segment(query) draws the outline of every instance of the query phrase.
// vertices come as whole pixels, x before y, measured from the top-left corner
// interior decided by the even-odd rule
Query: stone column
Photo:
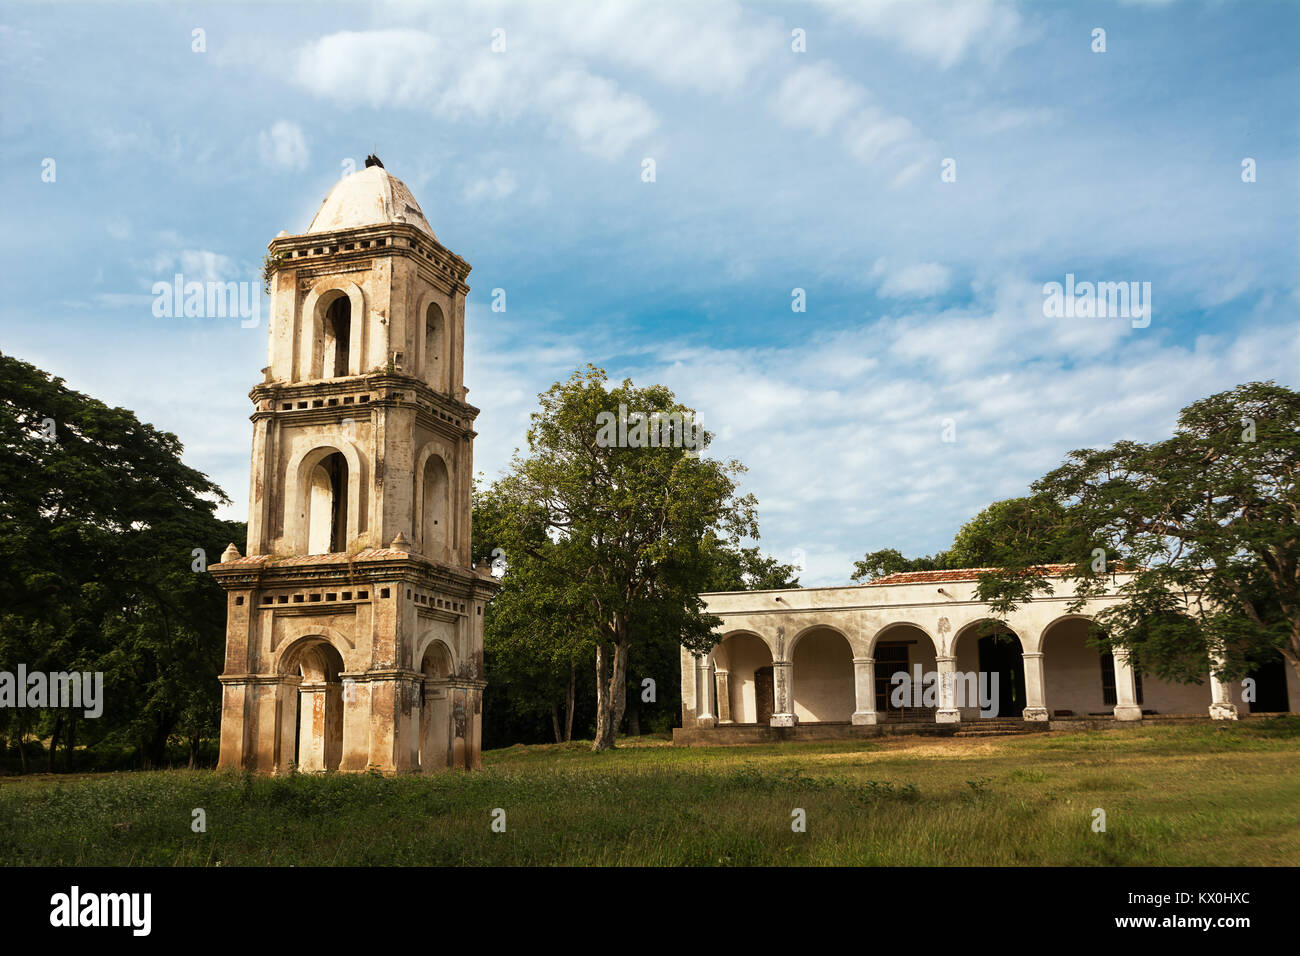
[[[327,706],[327,686],[325,682],[304,682],[299,688],[299,709],[298,770],[302,772],[323,772],[326,768],[326,752],[327,730],[326,714]]]
[[[774,712],[769,722],[771,727],[792,727],[796,725],[797,718],[793,711],[793,672],[792,663],[788,661],[773,661],[774,681]]]
[[[482,689],[487,685],[483,680],[456,678],[449,681],[451,729],[451,765],[458,769],[480,769],[481,765]]]
[[[343,727],[343,744],[340,771],[361,772],[366,770],[370,762],[371,688],[368,676],[363,672],[341,674],[341,697],[344,716]]]
[[[420,739],[420,769],[425,774],[446,771],[450,766],[450,756],[451,736],[448,688],[446,680],[425,679],[421,712]]]
[[[470,758],[469,765],[471,769],[482,770],[481,751],[482,721],[482,696],[486,681],[476,680],[469,694],[471,704],[472,714],[470,729]]]
[[[1212,667],[1210,673],[1211,703],[1209,709],[1209,715],[1215,720],[1238,720],[1238,711],[1231,693],[1232,684],[1221,681],[1215,673],[1213,668],[1221,666],[1222,658],[1212,654],[1211,659]]]
[[[715,670],[718,717],[718,723],[732,723],[729,680],[729,672],[725,670]]]
[[[854,658],[855,709],[851,718],[852,725],[872,725],[877,723],[874,670],[874,658]]]
[[[223,686],[218,769],[244,769],[248,764],[249,751],[247,711],[251,688],[242,677],[223,677],[219,678]]]
[[[297,710],[301,675],[282,676],[274,686],[276,733],[276,750],[274,767],[275,773],[289,773],[295,764]]]
[[[713,684],[711,663],[706,655],[702,655],[697,658],[697,724],[703,726],[716,726],[716,721],[712,711]]]
[[[939,679],[940,706],[936,713],[936,723],[960,723],[961,715],[955,703],[955,658],[950,656],[941,656],[936,658],[936,662]],[[921,689],[913,687],[913,695],[919,694]]]
[[[1116,720],[1134,721],[1142,719],[1141,707],[1136,700],[1136,689],[1135,678],[1127,651],[1121,648],[1115,648],[1112,653],[1116,693],[1116,704],[1113,711]]]
[[[1022,713],[1023,719],[1027,721],[1048,721],[1049,713],[1045,705],[1045,686],[1043,654],[1039,653],[1022,653],[1025,681],[1026,705]]]
[[[687,648],[681,646],[679,650],[682,711],[682,727],[689,727],[694,725],[697,712],[698,680],[693,656]]]

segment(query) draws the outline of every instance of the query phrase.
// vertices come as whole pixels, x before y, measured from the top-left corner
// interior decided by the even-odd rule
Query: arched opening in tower
[[[321,460],[312,470],[309,504],[308,554],[338,553],[346,550],[349,483],[347,463],[341,452],[332,452]]]
[[[419,723],[418,765],[423,772],[428,773],[444,770],[453,765],[456,751],[452,722],[452,702],[448,683],[452,673],[451,657],[443,642],[435,640],[427,648],[421,663],[422,687]]]
[[[286,656],[285,671],[300,678],[294,740],[294,763],[300,771],[313,772],[337,770],[341,761],[344,735],[344,697],[340,674],[343,669],[343,660],[338,651],[322,638],[308,638]]]
[[[426,311],[424,349],[423,363],[425,379],[435,389],[442,390],[446,388],[443,378],[443,366],[445,319],[442,311],[437,303],[431,303]]]
[[[325,312],[323,362],[324,377],[329,378],[343,377],[349,374],[351,326],[351,303],[349,297],[340,293],[328,306]]]
[[[442,459],[435,454],[430,456],[424,467],[423,484],[423,501],[421,505],[422,529],[422,551],[428,557],[441,560],[446,560],[446,550],[450,544],[449,511],[448,503],[449,483],[447,469]]]

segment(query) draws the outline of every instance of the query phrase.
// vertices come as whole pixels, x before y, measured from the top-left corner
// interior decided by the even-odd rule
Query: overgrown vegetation
[[[220,487],[181,462],[182,447],[177,437],[138,420],[129,410],[108,407],[30,365],[0,353],[0,672],[103,672],[103,714],[86,719],[82,707],[0,707],[0,729],[7,742],[0,763],[20,770],[119,765],[128,751],[140,767],[164,766],[177,739],[187,748],[189,763],[198,764],[218,728],[225,617],[225,594],[205,571],[229,541],[243,541],[244,525],[215,518],[216,503],[227,501]]]
[[[586,741],[485,752],[483,773],[392,777],[339,774],[274,778],[203,770],[84,777],[31,777],[0,780],[0,863],[10,865],[849,865],[1292,865],[1300,856],[1300,718],[1280,718],[1235,724],[1162,726],[973,741],[918,738],[736,748],[674,749],[661,740],[626,741],[618,750],[594,753]],[[791,832],[793,810],[806,811],[807,833]],[[1106,810],[1106,831],[1092,831],[1093,809]],[[493,809],[505,810],[506,832],[492,831]],[[191,829],[196,807],[206,814],[206,833]]]

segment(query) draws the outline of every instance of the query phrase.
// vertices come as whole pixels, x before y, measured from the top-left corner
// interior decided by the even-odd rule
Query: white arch
[[[415,459],[412,506],[413,511],[419,510],[414,517],[412,535],[422,553],[430,557],[424,540],[424,501],[425,467],[431,456],[436,456],[441,460],[447,476],[447,521],[446,546],[453,558],[458,552],[460,541],[460,510],[455,506],[458,478],[454,466],[454,458],[442,442],[430,441],[422,446]]]
[[[882,636],[892,629],[903,627],[911,627],[925,635],[929,641],[936,657],[941,656],[940,642],[935,640],[934,636],[924,627],[913,621],[894,621],[884,625],[877,630],[869,641],[866,650],[866,655],[869,659],[874,657],[876,648]]]
[[[947,651],[948,655],[955,658],[960,639],[969,631],[973,630],[985,621],[993,621],[999,624],[1001,628],[1015,637],[1021,653],[1034,653],[1036,648],[1031,649],[1018,629],[1007,622],[990,615],[983,615],[968,620],[958,626],[954,627]]]
[[[364,368],[363,348],[366,344],[366,327],[363,292],[358,286],[343,276],[324,277],[303,299],[300,315],[300,338],[295,380],[316,380],[324,378],[322,349],[317,346],[323,335],[323,324],[325,308],[334,297],[326,294],[335,291],[342,291],[349,298],[351,315],[348,375],[360,375]]]
[[[341,453],[347,462],[349,490],[347,505],[346,540],[343,544],[345,548],[361,534],[361,501],[364,490],[363,458],[353,443],[339,435],[334,435],[326,443],[299,450],[291,458],[286,469],[285,524],[284,535],[296,554],[307,554],[308,546],[310,494],[312,470],[322,459],[335,452]]]
[[[355,647],[352,641],[344,634],[338,630],[328,626],[307,622],[303,622],[290,626],[286,626],[284,637],[273,651],[272,660],[272,671],[277,674],[284,673],[286,664],[300,649],[315,643],[323,643],[332,647],[338,654],[343,663],[343,670],[349,670],[351,666],[349,662]]]
[[[851,638],[839,626],[821,623],[814,623],[799,630],[790,641],[787,654],[787,660],[792,661],[796,647],[803,637],[815,630],[827,630],[839,635],[849,646],[851,655],[856,655],[856,649]]]
[[[1057,625],[1068,620],[1083,620],[1095,624],[1095,616],[1090,614],[1075,612],[1070,612],[1059,615],[1043,627],[1038,633],[1033,652],[1045,652],[1045,641],[1047,634]]]
[[[421,670],[425,656],[434,644],[440,644],[447,656],[450,668],[449,676],[455,676],[460,673],[460,663],[454,649],[453,642],[448,640],[433,628],[429,628],[418,640],[415,648],[416,652],[413,658],[413,663],[416,670]]]
[[[772,642],[765,636],[754,630],[746,628],[737,628],[724,633],[708,655],[709,659],[713,662],[715,653],[729,637],[744,635],[751,636],[761,641],[766,647],[773,662],[777,660],[775,649]]]
[[[414,336],[415,362],[408,363],[408,367],[415,369],[418,373],[430,386],[439,391],[450,391],[450,383],[448,373],[450,358],[450,326],[451,320],[448,314],[446,296],[426,290],[419,298],[417,307],[413,317],[415,322]],[[427,364],[428,344],[426,340],[428,310],[433,304],[437,306],[441,319],[440,342],[436,343],[438,347],[440,375],[436,378],[430,379],[430,370]]]

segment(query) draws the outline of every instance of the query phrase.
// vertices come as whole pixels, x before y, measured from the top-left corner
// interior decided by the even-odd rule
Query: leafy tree
[[[702,543],[703,552],[713,562],[705,590],[711,592],[797,588],[799,584],[796,567],[762,553],[758,546],[740,547],[709,534]]]
[[[1016,497],[996,502],[984,509],[959,530],[945,556],[947,567],[955,568],[1002,567],[1017,563],[1028,565],[1072,563],[1077,554],[1077,544],[1064,507],[1050,496]]]
[[[564,582],[550,582],[545,575],[560,566],[558,562],[536,561],[526,556],[514,565],[507,561],[497,528],[503,515],[497,498],[477,488],[474,505],[474,552],[483,561],[494,560],[502,576],[502,589],[487,608],[485,619],[485,656],[492,707],[485,707],[485,746],[521,742],[568,741],[591,731],[592,718],[575,719],[577,714],[594,715],[595,693],[588,672],[595,646],[581,639],[572,627],[573,609],[563,607],[556,597]],[[626,732],[668,732],[680,715],[680,687],[675,677],[679,664],[679,635],[650,629],[635,642],[628,655]],[[798,587],[794,568],[762,554],[757,546],[741,548],[710,533],[702,540],[702,554],[713,565],[702,591],[718,591]],[[544,553],[553,546],[541,525],[530,529],[534,546]],[[645,700],[644,678],[654,679],[655,700]]]
[[[495,529],[512,574],[519,572],[532,602],[541,602],[549,621],[531,629],[536,641],[559,649],[561,654],[594,649],[596,692],[595,750],[612,748],[626,707],[629,652],[661,635],[700,652],[713,646],[718,617],[706,614],[699,594],[708,583],[713,565],[703,543],[710,533],[737,546],[742,538],[757,538],[754,498],[736,495],[736,480],[744,466],[711,460],[701,454],[711,436],[699,431],[695,451],[679,438],[682,420],[693,421],[693,411],[678,403],[667,387],[635,387],[630,380],[609,388],[604,371],[589,366],[543,393],[527,434],[529,454],[516,453],[509,473],[493,485],[487,496],[499,517]],[[610,441],[607,425],[626,411],[629,435],[657,415],[678,424],[665,443]]]
[[[485,657],[491,700],[516,718],[503,723],[523,732],[531,743],[545,738],[545,734],[525,729],[541,715],[549,719],[552,736],[557,743],[572,739],[578,684],[577,667],[591,654],[590,640],[572,626],[576,609],[570,602],[579,598],[570,592],[556,543],[548,536],[546,525],[535,515],[530,524],[508,526],[515,514],[496,489],[475,489],[473,524],[474,552],[501,576],[502,589],[488,605],[485,621]],[[528,550],[517,550],[522,542],[528,542]]]
[[[940,552],[932,556],[923,556],[915,558],[907,558],[898,550],[890,548],[869,553],[855,563],[851,580],[856,582],[871,581],[896,573],[919,571],[943,570],[953,566],[948,563],[947,552]]]
[[[193,554],[196,547],[214,557],[240,528],[215,518],[215,508],[226,496],[207,477],[183,464],[179,439],[138,420],[129,410],[108,407],[30,365],[0,353],[0,609],[0,668],[13,671],[20,662],[38,671],[104,671],[105,714],[83,728],[101,738],[113,730],[133,737],[146,767],[161,761],[168,737],[183,720],[189,732],[212,733],[225,620],[225,596]],[[62,741],[69,756],[75,746],[78,712],[51,712],[53,744]],[[33,728],[36,715],[16,709],[7,729],[22,750],[23,735]]]
[[[1109,448],[1072,451],[1064,464],[1034,484],[1033,491],[1057,504],[1059,521],[1046,535],[1072,547],[1070,578],[1076,582],[1078,608],[1086,597],[1108,592],[1117,563],[1134,571],[1133,579],[1117,589],[1122,601],[1097,616],[1106,633],[1100,646],[1126,648],[1140,668],[1169,680],[1194,681],[1211,669],[1224,680],[1236,680],[1277,652],[1300,674],[1300,491],[1296,488],[1300,457],[1300,393],[1271,382],[1251,383],[1202,399],[1182,410],[1173,437],[1148,444],[1122,440]],[[1039,593],[1051,593],[1051,584],[1025,558],[1009,554],[1004,570],[982,577],[978,593],[1003,614]]]

